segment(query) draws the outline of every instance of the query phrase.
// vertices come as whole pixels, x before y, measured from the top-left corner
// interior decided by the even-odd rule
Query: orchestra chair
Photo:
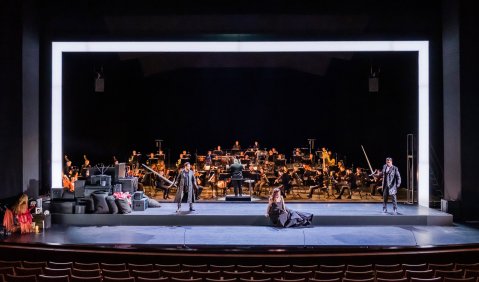
[[[100,263],[100,268],[103,270],[127,270],[126,263]]]
[[[403,270],[402,266],[399,264],[390,264],[385,265],[377,264],[375,266],[375,270],[378,271],[394,271]]]
[[[110,270],[104,269],[102,270],[102,274],[104,277],[117,278],[129,278],[130,276],[130,271],[128,270]]]
[[[404,272],[401,268],[401,270],[391,271],[380,271],[376,270],[376,276],[377,278],[386,279],[399,279],[404,278]]]
[[[344,276],[344,272],[343,270],[333,271],[321,271],[321,270],[315,272],[314,279],[319,280],[324,280],[340,278],[341,280]]]
[[[237,271],[262,271],[263,269],[263,265],[237,265],[236,268]]]
[[[47,266],[47,262],[45,261],[22,261],[22,267],[27,268],[39,268],[39,267],[43,268]]]
[[[98,263],[84,263],[74,262],[73,267],[73,268],[85,270],[93,270],[100,269],[100,264]]]
[[[102,282],[102,277],[100,275],[96,276],[88,277],[81,277],[73,275],[71,276],[70,277],[70,282]]]
[[[69,275],[57,276],[56,276],[38,275],[38,282],[69,282]]]
[[[320,265],[319,270],[322,271],[329,272],[340,271],[344,272],[346,268],[346,265],[344,264],[340,264],[342,265]]]
[[[73,262],[58,262],[48,261],[47,266],[48,267],[54,269],[59,269],[72,268],[73,264]]]
[[[140,278],[138,277],[145,278],[160,278],[160,270],[153,270],[149,271],[145,270],[135,270],[135,269],[130,271],[130,275],[136,278]]]
[[[23,275],[18,275],[6,274],[4,277],[5,281],[8,282],[37,282],[37,275],[27,275],[21,276]]]
[[[71,274],[71,268],[57,269],[46,267],[43,270],[43,274],[46,276],[62,276],[66,275],[70,276]]]
[[[181,269],[181,265],[179,264],[173,264],[169,265],[161,264],[155,264],[154,267],[154,269],[158,270],[162,271],[160,270],[176,271],[180,271]]]
[[[278,270],[279,271],[253,271],[252,274],[253,279],[257,280],[268,279],[273,280],[271,279],[278,278],[283,278],[283,274],[282,271]]]

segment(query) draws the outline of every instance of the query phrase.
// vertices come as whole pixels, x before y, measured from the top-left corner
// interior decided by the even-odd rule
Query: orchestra
[[[279,187],[284,198],[290,195],[301,197],[297,191],[306,191],[305,199],[314,199],[315,191],[319,190],[325,199],[331,197],[338,199],[348,190],[347,199],[352,199],[352,192],[359,189],[366,189],[373,197],[381,192],[381,176],[379,170],[367,173],[365,169],[358,167],[350,167],[341,159],[336,161],[338,154],[333,155],[332,151],[324,147],[317,151],[313,151],[309,148],[295,147],[289,156],[276,150],[276,148],[260,148],[258,141],[244,150],[237,139],[230,149],[225,150],[219,145],[203,154],[192,154],[187,150],[182,150],[173,166],[169,164],[170,157],[166,158],[163,151],[149,153],[143,161],[140,153],[134,150],[126,161],[125,173],[126,177],[136,177],[143,187],[151,187],[152,194],[160,192],[165,200],[169,199],[170,189],[176,189],[169,186],[168,181],[173,181],[179,169],[183,167],[185,163],[190,163],[197,183],[201,190],[205,189],[208,198],[217,199],[232,192],[233,184],[237,185],[235,194],[242,195],[242,190],[238,190],[240,185],[244,189],[251,188],[250,195],[260,197],[266,187],[268,194],[274,188]],[[79,171],[65,155],[66,162],[63,172],[63,187],[70,191],[74,191],[74,185],[79,176],[83,179],[88,178],[91,170],[90,160],[84,155],[84,161]],[[240,171],[237,166],[243,167],[243,181],[232,181],[232,166],[235,171]],[[143,169],[142,164],[147,166],[160,175],[159,176]],[[113,155],[114,165],[122,163]]]

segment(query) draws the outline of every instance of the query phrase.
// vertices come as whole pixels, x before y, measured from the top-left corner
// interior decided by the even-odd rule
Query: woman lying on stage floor
[[[269,204],[268,204],[266,216],[269,217],[272,223],[277,226],[286,227],[293,227],[306,226],[312,224],[313,214],[291,210],[286,208],[283,197],[281,196],[281,192],[279,188],[275,188],[269,198]]]

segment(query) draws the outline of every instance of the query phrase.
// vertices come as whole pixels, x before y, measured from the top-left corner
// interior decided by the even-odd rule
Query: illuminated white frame
[[[418,51],[418,96],[419,101],[418,134],[418,202],[420,206],[429,207],[429,45],[428,41],[291,41],[247,42],[243,41],[227,42],[220,42],[52,42],[52,113],[51,118],[52,126],[51,175],[52,187],[62,187],[62,166],[63,162],[62,143],[62,57],[63,53],[80,52],[240,52],[244,53],[253,52],[352,52],[397,51]]]

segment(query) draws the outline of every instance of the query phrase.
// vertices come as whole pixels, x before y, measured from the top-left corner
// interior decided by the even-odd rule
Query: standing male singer
[[[398,168],[392,164],[392,158],[386,158],[386,163],[383,167],[382,171],[383,179],[382,183],[383,191],[383,212],[386,213],[387,211],[387,204],[388,196],[390,195],[392,199],[393,207],[393,213],[397,215],[397,188],[399,188],[401,183],[401,179]]]

